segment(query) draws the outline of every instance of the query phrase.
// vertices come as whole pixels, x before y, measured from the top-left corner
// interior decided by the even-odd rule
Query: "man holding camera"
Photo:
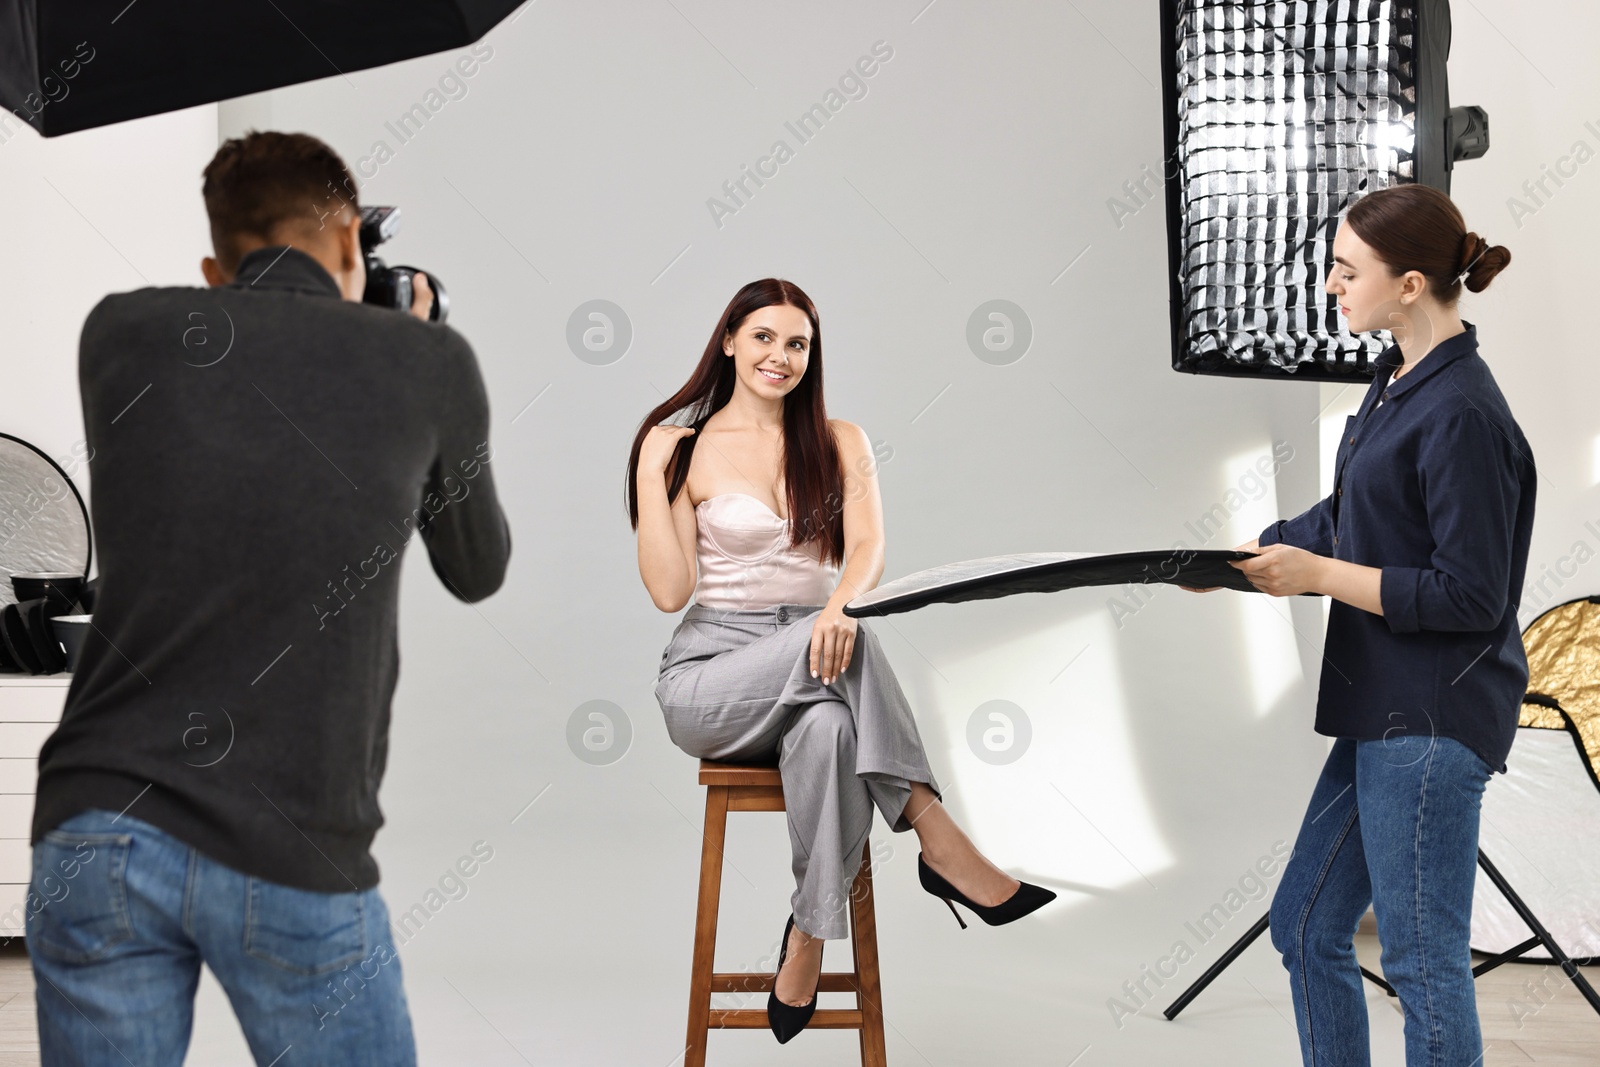
[[[435,573],[459,600],[476,602],[501,587],[511,542],[489,468],[488,401],[472,349],[454,329],[427,320],[433,293],[419,273],[410,314],[361,303],[367,284],[354,182],[337,154],[309,135],[255,132],[224,143],[206,169],[203,189],[216,254],[201,265],[210,288],[151,288],[105,297],[84,322],[79,368],[100,574],[93,619],[59,727],[41,750],[26,931],[35,974],[43,1064],[181,1064],[188,1044],[201,963],[208,965],[229,997],[257,1063],[405,1066],[415,1062],[411,1025],[370,843],[383,820],[375,797],[386,765],[390,704],[399,669],[396,624],[401,554],[419,532]]]

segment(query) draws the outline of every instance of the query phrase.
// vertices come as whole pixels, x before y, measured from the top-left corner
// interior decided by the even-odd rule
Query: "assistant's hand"
[[[1240,561],[1230,561],[1230,565],[1243,572],[1251,583],[1259,590],[1272,596],[1288,596],[1308,592],[1319,592],[1323,573],[1324,557],[1300,548],[1278,543],[1259,548],[1255,557]]]
[[[810,666],[812,677],[819,677],[823,684],[831,684],[850,664],[857,631],[857,620],[844,615],[841,607],[828,606],[819,613],[813,627],[810,649]]]

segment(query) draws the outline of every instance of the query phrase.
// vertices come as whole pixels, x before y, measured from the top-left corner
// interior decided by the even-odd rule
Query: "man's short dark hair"
[[[239,237],[247,235],[269,240],[287,227],[314,232],[346,205],[359,212],[355,183],[341,158],[322,141],[308,134],[250,130],[243,137],[225,140],[205,169],[202,192],[209,218],[215,256],[224,270],[232,274],[241,258]]]

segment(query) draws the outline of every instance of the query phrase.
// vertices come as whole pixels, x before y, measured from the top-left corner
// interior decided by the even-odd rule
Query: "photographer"
[[[201,963],[207,964],[229,996],[256,1061],[337,1065],[414,1063],[411,1025],[370,843],[383,820],[377,804],[398,665],[396,625],[401,554],[419,531],[434,571],[456,598],[474,603],[501,587],[511,542],[489,467],[488,403],[472,348],[450,327],[426,321],[431,293],[420,275],[412,314],[361,304],[366,280],[354,183],[338,155],[309,135],[255,132],[223,144],[203,175],[215,255],[201,264],[210,288],[151,288],[105,297],[86,319],[80,342],[80,381],[101,572],[93,620],[58,728],[41,751],[26,932],[34,967],[43,1064],[180,1064],[187,1046]]]

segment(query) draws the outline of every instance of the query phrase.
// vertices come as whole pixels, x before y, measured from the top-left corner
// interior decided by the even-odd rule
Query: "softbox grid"
[[[1180,371],[1221,375],[1346,379],[1370,375],[1385,342],[1373,335],[1353,336],[1344,330],[1335,299],[1322,290],[1332,264],[1332,241],[1340,216],[1361,194],[1415,179],[1417,4],[1411,0],[1301,0],[1297,2],[1222,2],[1218,0],[1165,0],[1169,239],[1173,306],[1174,367]]]

